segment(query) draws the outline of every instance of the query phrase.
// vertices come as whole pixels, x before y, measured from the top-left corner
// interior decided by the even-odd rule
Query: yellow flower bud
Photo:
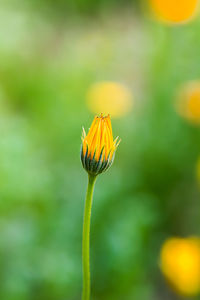
[[[115,152],[120,142],[117,137],[115,140],[113,140],[112,129],[110,117],[109,115],[104,117],[103,115],[95,117],[87,135],[83,127],[83,131],[82,140],[81,159],[83,166],[87,172],[93,175],[99,174],[107,170],[111,165],[114,159]]]

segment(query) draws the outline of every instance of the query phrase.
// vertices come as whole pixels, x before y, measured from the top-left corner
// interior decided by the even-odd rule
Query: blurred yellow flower
[[[127,88],[123,85],[115,82],[111,82],[107,81],[109,82],[101,82],[93,84],[89,89],[87,95],[87,103],[89,108],[93,113],[98,114],[102,113],[105,115],[109,114],[114,118],[120,117],[127,114],[132,108],[133,103],[132,100],[131,93],[128,88]]]
[[[188,238],[171,238],[166,241],[163,246],[161,250],[161,269],[166,278],[173,287],[178,293],[187,296],[197,295],[200,291],[200,238],[190,237]]]
[[[198,124],[200,124],[200,81],[191,81],[186,83],[180,88],[180,89],[178,93],[177,103],[177,112],[182,116],[192,122]]]
[[[109,115],[104,117],[102,114],[98,117],[97,115],[94,119],[87,135],[83,127],[82,143],[81,158],[83,166],[90,174],[96,175],[101,173],[107,170],[111,165],[113,161],[115,152],[119,144],[118,137],[114,140],[113,139],[112,129],[110,117]]]
[[[174,23],[178,23],[187,21],[191,19],[195,14],[196,13],[199,2],[199,0],[148,0],[150,1],[150,5],[154,14],[156,15],[156,17],[164,21]]]

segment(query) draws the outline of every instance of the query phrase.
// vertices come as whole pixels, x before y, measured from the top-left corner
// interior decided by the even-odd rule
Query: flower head
[[[88,173],[95,175],[99,174],[107,170],[111,165],[114,159],[115,152],[120,142],[117,137],[115,140],[113,140],[112,129],[110,117],[109,115],[104,117],[103,115],[95,117],[87,135],[83,127],[82,141],[81,158],[83,166]]]
[[[200,292],[200,238],[190,237],[188,238],[171,238],[165,242],[162,248],[161,253],[161,269],[166,278],[173,287],[174,287],[175,291],[182,295],[189,296],[195,295]]]

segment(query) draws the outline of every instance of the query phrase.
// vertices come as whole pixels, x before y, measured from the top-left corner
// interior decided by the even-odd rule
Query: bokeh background
[[[198,14],[186,22],[167,22],[151,13],[148,1],[80,0],[1,0],[0,7],[0,299],[5,300],[80,300],[82,283],[81,254],[82,225],[87,176],[80,163],[80,150],[82,125],[87,131],[98,108],[95,101],[113,100],[109,108],[112,119],[114,136],[119,135],[122,140],[117,152],[114,164],[108,172],[98,177],[93,205],[91,239],[92,300],[175,300],[185,298],[169,285],[161,272],[160,251],[165,240],[172,237],[200,236],[200,195],[199,191],[200,173],[200,91],[191,96],[195,105],[187,106],[191,97],[183,93],[184,87],[200,80],[200,18]],[[107,83],[113,85],[110,92],[101,88]],[[100,82],[100,96],[93,90]],[[187,102],[183,109],[179,105],[182,100]]]

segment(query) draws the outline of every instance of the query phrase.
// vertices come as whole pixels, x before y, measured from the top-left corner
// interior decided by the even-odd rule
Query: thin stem
[[[86,196],[84,213],[83,230],[82,251],[83,272],[83,285],[82,300],[89,300],[90,298],[90,228],[91,212],[93,195],[94,187],[96,179],[96,176],[88,175],[88,184]]]

